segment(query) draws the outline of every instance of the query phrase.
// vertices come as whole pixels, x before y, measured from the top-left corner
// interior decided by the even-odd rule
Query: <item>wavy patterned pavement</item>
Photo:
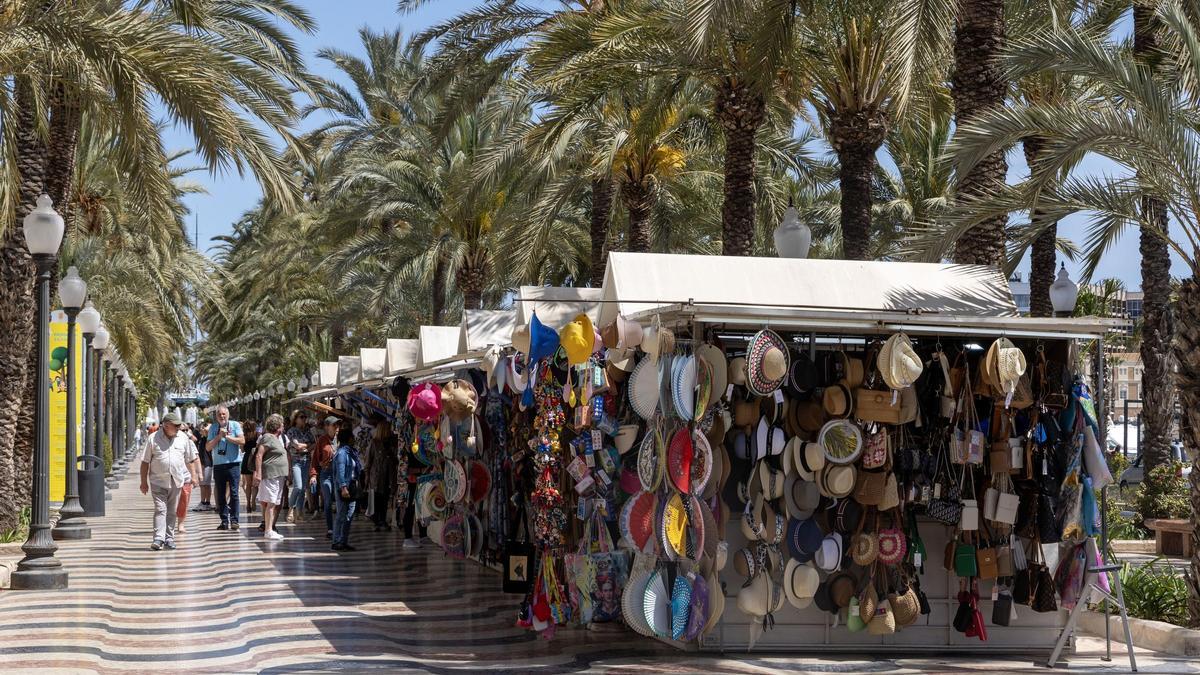
[[[436,549],[403,550],[396,533],[374,534],[366,521],[356,521],[355,553],[329,552],[322,522],[280,527],[288,539],[268,544],[255,529],[259,514],[251,514],[241,532],[218,532],[214,513],[191,513],[178,551],[150,552],[151,501],[136,491],[135,478],[126,477],[108,505],[108,517],[92,521],[94,538],[86,542],[64,542],[58,554],[70,571],[71,590],[53,593],[0,591],[0,672],[239,672],[415,671],[439,673],[480,671],[526,673],[613,670],[626,673],[721,672],[748,673],[809,672],[1039,672],[1029,661],[964,661],[955,657],[873,660],[844,656],[770,658],[758,655],[710,656],[684,653],[629,634],[563,630],[549,643],[513,626],[517,599],[499,592],[498,575],[473,563],[448,560]],[[1147,653],[1144,671],[1157,666],[1178,672],[1193,672],[1193,664],[1152,659]]]

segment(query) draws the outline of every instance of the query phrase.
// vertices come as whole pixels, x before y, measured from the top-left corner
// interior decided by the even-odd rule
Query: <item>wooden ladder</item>
[[[1090,536],[1086,543],[1086,556],[1087,566],[1082,591],[1066,625],[1063,629],[1046,666],[1050,668],[1054,668],[1062,651],[1073,632],[1081,613],[1094,598],[1104,600],[1117,608],[1122,621],[1131,670],[1137,672],[1134,650],[1119,574],[1112,574],[1111,579],[1111,587],[1115,594],[1101,588],[1098,582],[1099,575],[1111,572],[1118,572],[1123,567],[1118,564],[1103,564],[1097,567],[1092,567],[1092,561],[1103,560],[1097,551],[1096,539]],[[1107,622],[1107,611],[1105,617]]]

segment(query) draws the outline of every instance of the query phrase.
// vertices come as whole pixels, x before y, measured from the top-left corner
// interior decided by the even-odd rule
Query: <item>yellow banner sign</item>
[[[67,371],[70,364],[74,382],[72,389],[76,402],[75,418],[71,423],[75,425],[76,456],[83,454],[82,403],[83,379],[83,340],[77,325],[76,330],[74,355],[68,352],[68,326],[64,313],[56,311],[52,314],[48,352],[49,406],[49,469],[50,489],[49,498],[51,502],[62,502],[65,494],[67,410]]]

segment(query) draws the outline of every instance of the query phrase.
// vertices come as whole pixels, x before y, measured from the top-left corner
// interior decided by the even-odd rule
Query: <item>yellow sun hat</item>
[[[595,331],[588,314],[580,314],[560,331],[560,342],[566,353],[569,365],[577,365],[586,363],[593,353],[595,345]]]

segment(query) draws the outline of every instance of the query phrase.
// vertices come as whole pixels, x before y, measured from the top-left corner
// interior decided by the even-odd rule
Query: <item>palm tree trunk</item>
[[[456,275],[456,283],[464,298],[464,309],[478,309],[482,308],[483,291],[486,286],[490,272],[490,263],[487,249],[480,248],[465,254],[460,262]]]
[[[765,99],[762,94],[752,91],[747,84],[726,78],[718,89],[715,104],[715,112],[724,132],[725,140],[724,183],[724,197],[722,213],[723,256],[750,256],[753,250],[755,223],[755,197],[754,193],[756,134],[765,119]]]
[[[436,259],[431,286],[431,299],[432,321],[433,325],[442,325],[445,313],[447,292],[446,285],[447,270],[449,262],[443,250],[439,246],[439,251]]]
[[[628,211],[629,226],[628,243],[628,249],[633,252],[648,252],[651,248],[650,216],[654,203],[654,197],[651,187],[643,183],[630,180],[622,183],[621,189],[622,199]]]
[[[1174,350],[1178,365],[1178,378],[1182,417],[1180,433],[1186,450],[1192,461],[1192,469],[1189,479],[1190,491],[1192,536],[1192,549],[1190,582],[1192,587],[1189,599],[1189,614],[1193,624],[1200,623],[1200,589],[1196,585],[1200,577],[1200,278],[1193,272],[1192,276],[1184,280],[1179,290],[1178,305],[1179,326],[1174,338]]]
[[[1007,85],[998,56],[1005,43],[1004,0],[962,0],[959,5],[954,46],[955,62],[951,85],[955,109],[955,125],[960,128],[984,111],[1003,106]],[[984,220],[964,233],[955,244],[954,261],[960,263],[1000,266],[1004,261],[1006,215],[1002,215]],[[960,179],[957,189],[957,198],[966,201],[987,199],[989,194],[1005,183],[1007,165],[1003,150],[998,150],[984,158]]]
[[[591,248],[590,271],[590,285],[597,288],[603,285],[606,267],[606,251],[612,203],[615,187],[613,180],[609,177],[591,180],[590,236]]]
[[[1030,288],[1030,315],[1034,317],[1053,317],[1053,306],[1050,300],[1049,289],[1055,278],[1057,220],[1050,219],[1039,209],[1035,208],[1031,215],[1031,220],[1036,226],[1044,228],[1034,241],[1030,251],[1031,265],[1029,280]],[[1042,151],[1044,140],[1036,137],[1030,137],[1023,140],[1023,150],[1032,175],[1033,167]]]
[[[1148,196],[1142,200],[1142,217],[1147,222],[1154,223],[1154,228],[1142,227],[1139,232],[1143,298],[1143,332],[1140,353],[1144,368],[1141,383],[1142,402],[1140,420],[1143,432],[1140,448],[1143,458],[1147,478],[1152,468],[1170,462],[1170,439],[1174,414],[1175,384],[1172,379],[1172,363],[1168,347],[1172,344],[1174,328],[1170,302],[1170,256],[1167,241],[1159,234],[1168,232],[1168,217],[1165,204],[1160,200]],[[1158,45],[1155,27],[1156,0],[1138,0],[1134,5],[1134,57],[1148,67],[1154,68]]]
[[[30,447],[17,444],[23,429],[33,430],[32,410],[23,405],[29,370],[29,358],[34,339],[34,266],[26,245],[21,224],[24,218],[32,209],[43,188],[47,154],[45,143],[37,131],[38,119],[33,93],[24,78],[18,78],[16,84],[15,157],[20,179],[15,211],[0,248],[0,334],[6,337],[0,341],[0,532],[16,527],[21,509],[28,504],[31,481],[28,476]]]

